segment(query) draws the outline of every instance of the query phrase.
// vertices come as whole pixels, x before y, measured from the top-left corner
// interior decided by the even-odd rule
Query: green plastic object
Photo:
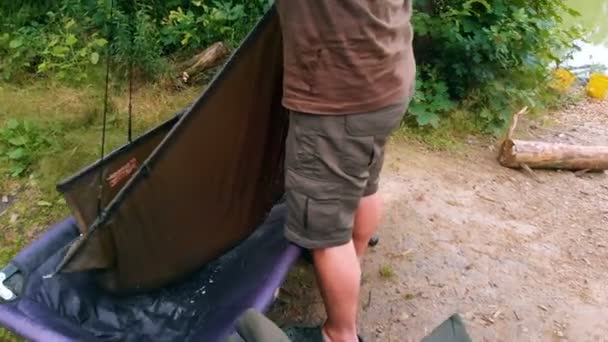
[[[459,315],[455,314],[445,321],[439,326],[429,335],[422,340],[422,342],[471,342],[471,339],[466,330],[465,325]]]

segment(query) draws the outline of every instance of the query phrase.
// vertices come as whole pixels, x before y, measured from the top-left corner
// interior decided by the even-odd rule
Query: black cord
[[[132,141],[132,77],[132,62],[130,62],[129,67],[129,94],[128,115],[128,142],[131,143]]]
[[[129,60],[128,72],[129,84],[129,93],[128,116],[128,142],[131,143],[132,141],[132,103],[133,81],[133,47],[135,40],[135,26],[134,28],[136,4],[134,0],[131,1],[130,18],[130,37]]]
[[[107,57],[106,66],[105,84],[104,105],[103,113],[102,134],[101,140],[100,163],[102,163],[105,157],[106,131],[107,129],[107,119],[109,91],[109,84],[111,64],[111,48],[113,39],[113,32],[112,27],[113,23],[110,22],[108,33]],[[102,211],[102,199],[104,187],[103,176],[103,164],[99,172],[98,183],[98,204],[97,202],[98,215],[100,215]],[[113,19],[114,0],[110,0],[110,20]]]

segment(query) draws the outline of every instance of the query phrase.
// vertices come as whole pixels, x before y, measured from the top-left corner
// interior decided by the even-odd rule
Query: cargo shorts
[[[384,162],[384,150],[388,138],[394,130],[398,128],[406,111],[407,101],[377,111],[365,113],[333,116],[290,112],[289,129],[286,141],[285,176],[286,205],[288,211],[285,232],[286,238],[293,243],[307,249],[331,248],[348,243],[352,238],[352,232],[355,213],[361,198],[376,193],[378,189],[380,173]]]

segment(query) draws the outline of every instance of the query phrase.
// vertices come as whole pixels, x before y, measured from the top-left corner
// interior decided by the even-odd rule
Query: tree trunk
[[[526,165],[531,168],[543,168],[573,170],[603,170],[608,169],[608,146],[582,146],[541,142],[516,140],[507,139],[502,145],[499,160],[501,165],[512,168],[518,168]]]
[[[512,138],[517,125],[519,116],[527,113],[527,107],[514,115],[508,132],[500,148],[499,159],[500,164],[506,167],[513,168],[535,168],[550,169],[583,170],[595,171],[608,169],[608,146],[583,146],[566,144],[516,140]]]

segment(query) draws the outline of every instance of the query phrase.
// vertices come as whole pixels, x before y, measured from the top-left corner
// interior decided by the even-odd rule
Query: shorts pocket
[[[297,169],[311,175],[316,175],[318,168],[318,158],[316,154],[316,145],[317,137],[312,135],[296,134],[296,158],[298,162]]]
[[[297,191],[288,191],[286,202],[288,212],[287,223],[289,229],[301,236],[317,242],[329,241],[348,237],[351,232],[354,218],[355,205],[349,205],[350,201],[343,201],[339,199],[316,199],[305,195]]]
[[[352,229],[353,217],[354,212],[351,213],[345,206],[343,201],[336,199],[318,200],[311,198],[306,198],[306,228],[315,239],[332,240],[338,240],[350,237]]]
[[[291,229],[300,230],[304,230],[307,224],[306,219],[307,205],[308,197],[296,191],[291,190],[286,193],[287,220],[287,224]]]
[[[362,137],[347,137],[345,140],[341,157],[342,168],[343,172],[350,176],[360,178],[366,178],[369,172],[369,168],[372,164],[374,159],[374,146],[375,140],[373,136],[366,136]]]
[[[320,169],[320,162],[316,153],[318,146],[318,136],[302,127],[302,120],[296,115],[292,114],[290,118],[290,125],[289,132],[286,143],[286,168],[308,177],[317,177]]]

